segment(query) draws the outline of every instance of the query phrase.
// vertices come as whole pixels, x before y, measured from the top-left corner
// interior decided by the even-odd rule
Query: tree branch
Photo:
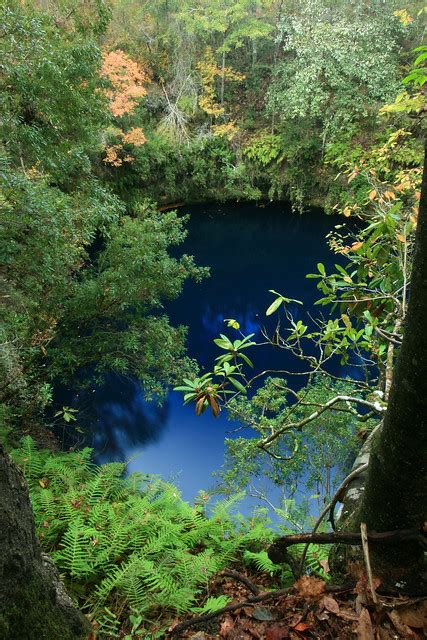
[[[292,429],[300,430],[308,423],[318,418],[321,414],[330,409],[339,402],[352,402],[369,408],[379,414],[382,414],[386,412],[386,407],[381,406],[379,402],[371,402],[363,399],[350,396],[338,395],[327,402],[320,408],[309,416],[297,422],[292,423],[288,423],[275,432],[259,441],[258,445],[260,448],[264,448],[284,433]]]
[[[276,565],[287,561],[282,559],[286,550],[290,546],[303,543],[330,544],[362,545],[362,536],[360,532],[332,532],[330,533],[316,533],[296,534],[278,538],[270,547],[268,553],[269,557]],[[385,544],[396,545],[396,543],[413,542],[418,542],[422,547],[427,549],[427,537],[421,530],[411,529],[382,532],[371,532],[367,534],[367,538],[370,544]]]

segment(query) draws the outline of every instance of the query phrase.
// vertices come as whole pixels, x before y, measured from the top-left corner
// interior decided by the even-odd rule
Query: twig
[[[247,577],[240,573],[236,571],[232,570],[225,570],[220,573],[219,576],[230,577],[240,582],[246,586],[255,596],[259,595],[260,591]]]
[[[393,337],[392,336],[387,334],[382,330],[378,327],[375,327],[375,332],[389,342],[396,346],[401,346],[401,341],[397,340]]]
[[[373,600],[374,604],[378,605],[378,600],[373,581],[372,571],[369,552],[368,535],[367,527],[366,523],[362,522],[360,526],[361,534],[361,539],[364,558],[366,568],[367,572],[369,585]]]

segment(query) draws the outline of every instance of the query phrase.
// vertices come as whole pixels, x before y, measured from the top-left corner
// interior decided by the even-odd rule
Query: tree
[[[122,165],[121,151],[125,156],[146,141],[142,130],[126,122],[145,92],[146,75],[136,63],[120,50],[103,56],[94,33],[94,23],[85,19],[97,2],[84,3],[82,20],[75,6],[69,20],[62,20],[62,9],[70,3],[55,2],[59,13],[54,17],[25,3],[11,2],[2,11],[0,47],[4,66],[1,78],[2,123],[0,128],[1,284],[3,291],[0,365],[2,373],[1,398],[18,429],[41,416],[52,395],[52,384],[67,377],[80,367],[98,365],[98,372],[108,367],[144,378],[150,392],[160,391],[182,364],[187,372],[193,366],[184,354],[185,328],[172,328],[161,310],[164,301],[178,295],[186,277],[203,275],[188,256],[176,260],[169,255],[169,248],[186,237],[182,220],[172,213],[160,215],[150,203],[141,201],[126,208],[105,182],[106,167],[102,161],[107,133],[114,117],[125,119],[120,137],[124,146],[110,152],[111,164]]]
[[[427,316],[427,150],[426,146],[413,266],[411,280],[411,292],[405,324],[404,336],[395,367],[387,412],[384,418],[383,426],[372,447],[366,487],[361,507],[360,520],[366,522],[369,528],[377,531],[422,528],[426,518],[426,508],[427,502],[425,476],[427,448],[427,378],[426,374],[427,360],[427,342],[425,338],[425,320]],[[412,591],[425,591],[426,581],[423,549],[418,543],[409,543],[388,549],[374,549],[376,571],[389,584]]]
[[[24,638],[31,640],[56,640],[60,637],[69,640],[86,637],[89,630],[88,622],[74,606],[65,589],[51,560],[42,553],[35,532],[34,519],[29,497],[27,484],[22,473],[11,460],[1,443],[0,444],[0,572],[0,636],[5,639]]]

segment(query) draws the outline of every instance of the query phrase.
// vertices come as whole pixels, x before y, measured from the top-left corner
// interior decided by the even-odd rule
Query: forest
[[[214,639],[421,639],[427,635],[427,441],[427,124],[427,6],[420,0],[5,0],[0,3],[0,296],[0,638],[5,640]]]

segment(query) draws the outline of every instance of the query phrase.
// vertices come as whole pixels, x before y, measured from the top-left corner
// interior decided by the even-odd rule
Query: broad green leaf
[[[326,276],[326,271],[324,266],[323,263],[319,263],[321,262],[317,263],[317,267],[319,272],[322,276]]]
[[[283,298],[281,297],[277,298],[276,298],[266,311],[266,316],[270,316],[271,315],[279,308],[283,301]]]
[[[228,380],[232,383],[234,387],[243,393],[246,393],[246,388],[236,379],[232,377],[229,377]]]

